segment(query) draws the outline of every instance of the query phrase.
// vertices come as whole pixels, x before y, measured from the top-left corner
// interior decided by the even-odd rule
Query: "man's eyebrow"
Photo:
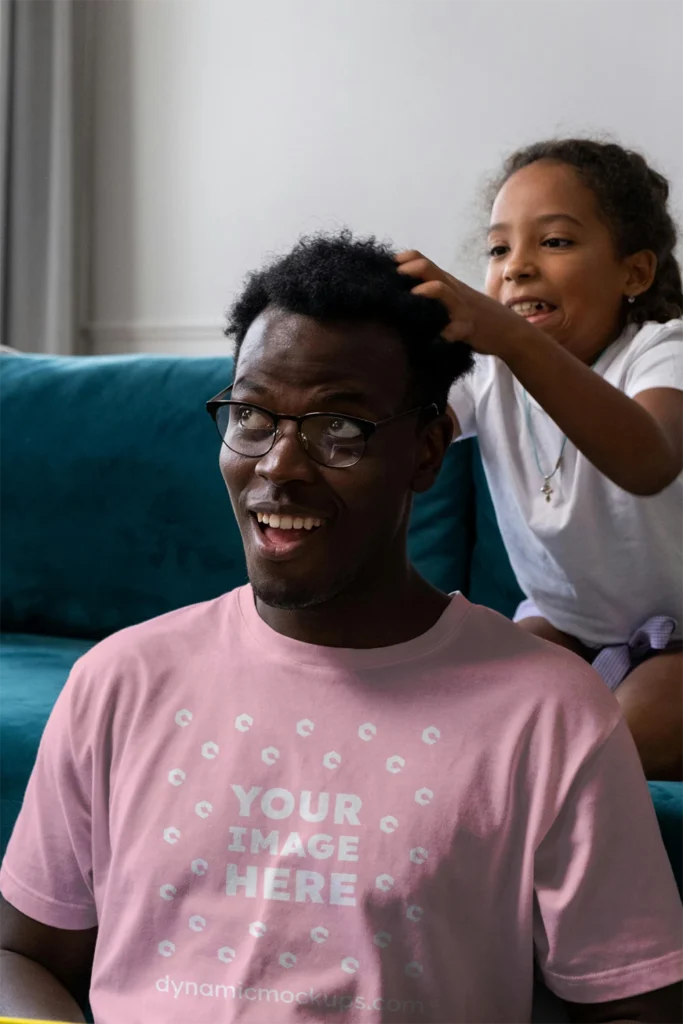
[[[339,402],[346,403],[344,402],[367,404],[369,400],[368,394],[362,390],[358,389],[343,389],[333,388],[327,389],[323,388],[315,392],[315,399],[329,403]]]
[[[536,220],[538,224],[545,224],[556,221],[561,220],[567,221],[582,228],[582,222],[573,216],[566,213],[551,213],[539,216]],[[490,234],[499,231],[504,231],[509,229],[510,225],[503,222],[498,222],[489,226],[488,233]]]
[[[267,385],[258,382],[250,378],[244,377],[238,377],[233,384],[233,389],[242,388],[261,395],[269,393]]]

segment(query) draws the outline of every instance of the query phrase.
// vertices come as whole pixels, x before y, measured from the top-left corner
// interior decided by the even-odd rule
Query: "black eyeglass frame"
[[[206,409],[216,425],[222,443],[232,452],[246,458],[262,458],[270,452],[281,435],[278,424],[283,420],[290,420],[296,423],[298,438],[304,450],[313,461],[328,468],[346,469],[358,464],[365,453],[365,447],[370,437],[380,428],[411,415],[433,412],[434,417],[439,414],[436,402],[426,406],[419,406],[379,421],[373,421],[344,413],[332,412],[312,412],[298,416],[286,414],[277,414],[266,408],[254,403],[229,399],[222,397],[232,390],[233,383],[206,402]],[[357,426],[363,435],[364,447],[357,461],[349,466],[333,467],[316,459],[310,452],[302,427],[303,421],[320,417],[345,419]],[[271,443],[266,451],[257,455],[245,454],[234,449],[226,442],[218,426],[217,419],[218,410],[225,406],[248,407],[264,413],[272,419],[274,427]]]

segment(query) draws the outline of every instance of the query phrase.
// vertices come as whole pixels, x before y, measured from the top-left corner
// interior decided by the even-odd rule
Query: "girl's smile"
[[[584,362],[591,362],[595,355],[618,336],[623,327],[626,297],[648,287],[653,261],[652,253],[640,253],[620,258],[610,227],[601,215],[593,192],[582,182],[575,169],[556,161],[540,160],[514,173],[502,187],[494,202],[489,233],[489,263],[486,284],[486,293],[538,326]]]

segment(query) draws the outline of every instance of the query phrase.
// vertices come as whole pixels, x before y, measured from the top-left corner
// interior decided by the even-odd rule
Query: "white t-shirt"
[[[527,423],[523,388],[506,365],[494,356],[478,356],[473,374],[455,384],[448,399],[461,427],[462,437],[478,435],[483,463],[499,525],[512,567],[523,590],[553,626],[594,646],[623,643],[652,615],[669,615],[677,621],[674,639],[680,639],[683,601],[683,474],[657,495],[641,497],[630,494],[606,478],[568,441],[565,446],[562,465],[551,479],[553,492],[549,503],[541,492],[543,477],[538,468]],[[629,326],[599,359],[593,371],[630,397],[656,387],[683,389],[683,319]],[[564,435],[539,404],[529,395],[531,423],[542,472],[551,473],[560,453]]]

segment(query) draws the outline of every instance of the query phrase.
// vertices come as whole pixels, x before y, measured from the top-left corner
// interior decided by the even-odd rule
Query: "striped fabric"
[[[676,627],[675,620],[667,616],[656,616],[649,619],[633,633],[627,643],[603,648],[591,664],[604,679],[611,691],[615,690],[634,666],[634,662],[640,661],[648,654],[665,650]]]

